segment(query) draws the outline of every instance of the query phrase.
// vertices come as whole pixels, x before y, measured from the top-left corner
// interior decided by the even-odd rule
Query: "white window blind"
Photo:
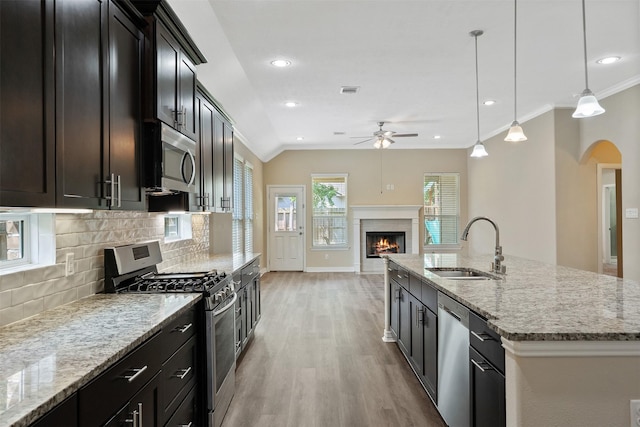
[[[245,209],[244,224],[244,249],[245,253],[253,253],[253,220],[254,216],[253,201],[253,166],[249,163],[245,163],[244,174],[244,205]]]
[[[233,186],[234,198],[232,222],[232,254],[242,254],[244,246],[243,235],[243,216],[244,212],[243,197],[243,185],[244,165],[242,159],[235,157],[234,158],[233,179],[234,177]]]
[[[321,248],[324,247],[347,247],[347,174],[340,175],[312,175],[312,201],[313,209],[312,217],[313,247]]]
[[[459,214],[459,173],[433,173],[424,175],[424,206],[425,246],[440,245],[452,245],[458,243]]]

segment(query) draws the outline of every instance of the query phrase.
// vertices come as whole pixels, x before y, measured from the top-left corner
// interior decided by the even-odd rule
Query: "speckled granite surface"
[[[508,256],[504,256],[507,273],[501,280],[447,280],[425,269],[432,267],[469,267],[489,273],[492,255],[468,257],[457,254],[431,254],[419,255],[402,254],[387,256],[392,260],[429,280],[436,288],[489,319],[489,325],[505,338],[514,341],[565,341],[569,340],[606,341],[640,341],[640,283],[634,281]]]
[[[193,260],[174,265],[166,270],[177,273],[186,272],[205,272],[215,269],[219,272],[223,272],[230,274],[239,269],[247,265],[261,255],[260,253],[252,253],[252,254],[230,255],[232,254],[210,255],[206,255],[194,258]]]
[[[183,311],[197,302],[200,294],[185,294],[155,295],[143,294],[99,294],[44,312],[36,316],[0,328],[0,426],[25,426],[51,409],[116,361],[159,330]]]

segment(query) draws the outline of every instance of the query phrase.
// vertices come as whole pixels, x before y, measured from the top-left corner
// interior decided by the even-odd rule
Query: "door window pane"
[[[297,223],[296,219],[297,215],[297,199],[295,196],[281,195],[277,195],[275,207],[276,211],[275,219],[276,217],[275,231],[297,231]]]

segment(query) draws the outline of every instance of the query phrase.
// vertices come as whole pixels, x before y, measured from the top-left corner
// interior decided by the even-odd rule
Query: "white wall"
[[[508,273],[508,255],[512,255],[552,263],[556,263],[556,214],[555,185],[554,116],[553,112],[548,112],[522,125],[529,141],[518,143],[508,143],[503,140],[506,135],[500,134],[484,142],[490,156],[483,158],[468,158],[468,217],[486,216],[494,220],[499,227],[502,246]],[[469,251],[474,254],[492,253],[495,245],[495,235],[492,227],[487,222],[478,222],[472,226],[468,241]]]
[[[640,208],[640,84],[599,101],[606,110],[605,114],[581,121],[580,151],[581,155],[587,153],[593,144],[602,140],[612,141],[622,154],[622,202],[623,216],[622,231],[623,235],[624,277],[640,281],[640,263],[636,262],[640,254],[640,219],[625,218],[625,210],[631,208]]]

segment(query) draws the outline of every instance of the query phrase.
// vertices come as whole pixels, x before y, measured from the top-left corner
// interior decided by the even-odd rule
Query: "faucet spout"
[[[487,217],[482,216],[478,216],[471,219],[464,229],[461,238],[461,240],[467,241],[469,232],[471,225],[480,220],[484,220],[490,223],[494,227],[496,236],[494,258],[494,262],[492,263],[491,270],[496,273],[504,274],[506,271],[506,266],[501,265],[503,260],[504,260],[504,256],[502,254],[502,248],[499,242],[499,227],[494,221]]]

